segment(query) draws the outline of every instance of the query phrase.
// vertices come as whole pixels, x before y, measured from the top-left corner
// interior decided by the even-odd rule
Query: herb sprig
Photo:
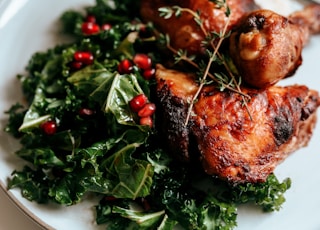
[[[195,56],[189,56],[187,50],[178,50],[170,45],[170,38],[168,34],[164,36],[166,46],[174,55],[175,62],[184,61],[194,67],[199,71],[199,87],[197,91],[194,95],[188,109],[186,120],[184,124],[187,126],[192,114],[193,106],[196,102],[204,86],[213,82],[217,84],[220,90],[223,91],[226,89],[241,95],[243,104],[246,108],[251,119],[250,113],[247,104],[250,99],[250,96],[242,92],[240,87],[241,83],[241,77],[235,75],[229,66],[229,64],[223,54],[219,51],[225,39],[229,37],[232,31],[227,31],[230,23],[230,17],[231,11],[225,0],[213,1],[218,9],[224,9],[227,20],[221,32],[209,31],[205,28],[202,18],[201,20],[201,12],[178,6],[168,6],[159,8],[159,15],[164,18],[168,19],[174,16],[179,18],[184,12],[192,15],[194,21],[204,35],[205,39],[201,44],[206,48],[205,53],[208,59],[204,67],[203,67],[195,61]],[[222,72],[216,72],[212,73],[211,70],[213,63],[217,63],[224,66],[226,73]],[[207,79],[209,76],[210,80]]]

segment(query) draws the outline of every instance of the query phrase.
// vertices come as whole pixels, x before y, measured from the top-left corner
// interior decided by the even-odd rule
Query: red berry
[[[108,23],[106,23],[102,25],[101,28],[103,30],[110,30],[112,27],[112,25]]]
[[[121,74],[127,74],[131,73],[133,69],[133,65],[131,61],[129,59],[125,59],[121,61],[118,66],[118,72]]]
[[[140,201],[142,205],[142,207],[143,207],[145,211],[150,211],[151,208],[150,204],[146,198],[141,198],[141,201]]]
[[[151,117],[149,115],[148,117],[144,117],[140,118],[140,125],[146,125],[150,127],[151,129],[153,125],[153,121]]]
[[[80,62],[85,63],[83,64],[89,65],[93,63],[94,59],[94,57],[91,52],[81,51],[76,51],[74,54],[74,60]]]
[[[52,121],[47,121],[43,123],[42,123],[40,127],[41,127],[41,128],[44,132],[44,133],[48,135],[52,135],[56,133],[57,129],[57,125],[56,122]]]
[[[150,30],[146,25],[142,24],[141,26],[140,24],[139,33],[139,37],[142,38],[147,38],[151,36],[152,36],[152,34]]]
[[[96,111],[86,108],[81,108],[78,113],[79,113],[80,116],[85,116],[83,117],[87,116],[90,116],[94,114],[95,112]]]
[[[145,104],[147,103],[148,99],[144,94],[140,94],[134,97],[134,98],[130,100],[129,104],[131,109],[135,112],[137,112],[141,109],[142,109]]]
[[[96,23],[96,17],[93,15],[88,15],[85,19],[86,22]]]
[[[96,34],[100,32],[100,28],[98,24],[90,22],[84,22],[82,25],[82,33],[86,35],[92,35]]]
[[[156,107],[154,103],[146,103],[138,112],[138,116],[141,117],[148,117],[154,114],[154,113],[156,109]]]
[[[137,67],[144,70],[149,69],[150,69],[152,65],[152,61],[150,57],[149,56],[145,54],[139,53],[140,54],[136,54],[133,58],[133,61],[136,66],[137,64]]]
[[[146,25],[141,25],[139,29],[139,35],[142,34],[144,34],[147,30],[147,29]]]
[[[117,200],[117,198],[113,196],[105,196],[104,200],[105,199],[107,201],[113,201]]]
[[[142,77],[143,75],[144,79],[149,80],[153,78],[155,74],[155,69],[153,68],[149,68],[151,69],[147,69],[142,72]]]
[[[78,70],[82,68],[83,67],[83,63],[78,61],[72,61],[69,65],[72,70]]]

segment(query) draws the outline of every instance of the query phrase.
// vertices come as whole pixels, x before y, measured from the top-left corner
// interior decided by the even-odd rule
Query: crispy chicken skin
[[[254,87],[263,88],[276,83],[280,80],[293,74],[297,68],[301,65],[302,61],[301,53],[304,43],[304,34],[305,30],[298,25],[293,23],[287,18],[269,10],[258,10],[249,14],[240,21],[238,26],[232,34],[230,38],[230,54],[237,68],[245,82]]]
[[[285,17],[269,10],[260,9],[253,0],[226,0],[231,12],[230,19],[227,32],[233,30],[229,40],[229,49],[230,55],[238,71],[244,82],[252,87],[261,88],[276,84],[281,79],[292,76],[302,63],[302,49],[309,39],[310,35],[320,32],[320,4],[311,4],[304,9],[296,12],[289,16]],[[206,31],[211,32],[221,32],[227,23],[227,18],[224,7],[220,10],[214,2],[206,0],[175,0],[171,1],[167,0],[142,0],[141,7],[141,14],[145,21],[152,21],[161,32],[169,35],[171,46],[178,50],[179,49],[185,50],[190,54],[204,54],[206,47],[202,44],[206,37],[194,20],[194,16],[185,12],[179,17],[173,16],[169,20],[159,16],[159,8],[165,6],[172,6],[177,5],[183,8],[188,8],[195,12],[200,12],[200,16]]]
[[[259,10],[251,12],[242,18],[230,37],[230,46],[229,44],[230,55],[244,81],[251,86],[258,88],[263,88],[275,84],[282,79],[293,75],[302,62],[302,58],[301,54],[304,46],[308,41],[311,34],[315,34],[320,32],[320,5],[316,4],[312,4],[300,11],[295,12],[287,18],[269,10]]]
[[[309,34],[316,34],[320,33],[320,4],[311,4],[307,6],[302,10],[292,13],[289,17],[289,18],[292,22],[301,26],[307,28],[307,35],[309,38]]]
[[[159,16],[159,12],[158,10],[160,7],[177,5],[184,8],[188,8],[196,12],[200,12],[200,16],[207,31],[213,31],[218,32],[222,31],[227,21],[227,17],[225,14],[225,9],[219,9],[215,3],[207,0],[152,0],[154,1],[146,0],[142,0],[141,5],[141,14],[143,19],[147,21],[152,21],[162,33],[167,33],[170,37],[171,45],[176,49],[182,49],[187,50],[189,54],[200,53],[204,51],[203,45],[204,35],[194,20],[192,15],[188,13],[184,13],[179,17],[172,16],[169,20]],[[231,10],[230,21],[228,27],[228,31],[232,28],[244,14],[258,8],[258,7],[253,0],[226,0]]]
[[[203,87],[189,114],[188,110],[193,97],[199,89],[193,75],[166,69],[162,65],[157,65],[156,76],[157,85],[156,90],[158,121],[159,127],[165,135],[168,149],[181,161],[191,163],[200,162],[205,172],[211,175],[215,175],[232,183],[253,182],[264,182],[277,165],[283,161],[289,154],[308,144],[316,123],[316,111],[320,104],[319,93],[301,85],[283,87],[274,85],[280,80],[293,74],[302,63],[301,52],[303,47],[308,41],[310,35],[320,32],[319,18],[320,12],[319,5],[312,5],[287,17],[282,16],[269,10],[258,9],[253,0],[228,0],[227,2],[231,10],[230,22],[227,29],[232,32],[229,39],[221,48],[229,47],[228,51],[241,77],[245,80],[245,85],[241,87],[242,92],[250,96],[250,100],[246,102],[246,106],[242,105],[243,98],[237,93],[226,90],[222,92],[211,84]],[[158,7],[179,5],[181,7],[201,12],[200,16],[206,31],[221,32],[227,21],[224,9],[218,9],[212,1],[204,0],[158,0],[152,1],[142,0],[141,14],[146,21],[152,21],[160,31],[169,35],[171,45],[176,49],[182,49],[190,53],[200,55],[204,53],[203,43],[205,36],[191,14],[184,13],[179,17],[174,16],[169,19],[160,18]],[[190,114],[190,119],[185,123]]]
[[[316,111],[320,103],[319,95],[316,91],[310,90],[305,86],[296,85],[284,87],[274,86],[264,89],[242,88],[243,92],[251,96],[251,100],[247,104],[248,112],[241,102],[239,94],[228,91],[221,92],[213,86],[207,86],[202,90],[198,99],[194,105],[191,118],[185,127],[185,123],[190,100],[197,90],[197,86],[192,76],[173,70],[168,70],[158,64],[156,73],[157,87],[158,109],[161,119],[161,125],[167,136],[168,147],[177,158],[188,162],[199,159],[206,173],[214,175],[233,183],[250,182],[263,182],[274,169],[281,162],[291,153],[307,144],[312,134],[316,121]]]

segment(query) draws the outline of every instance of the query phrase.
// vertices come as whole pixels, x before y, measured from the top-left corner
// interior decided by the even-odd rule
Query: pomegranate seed
[[[151,36],[152,35],[150,31],[146,25],[141,25],[139,29],[139,37],[142,38],[147,38]]]
[[[87,65],[89,65],[93,63],[94,57],[90,52],[80,51],[76,51],[74,54],[74,59],[79,62],[81,62]]]
[[[138,112],[138,116],[141,117],[148,117],[154,114],[154,113],[156,109],[156,107],[154,103],[146,103]]]
[[[121,61],[118,66],[118,72],[121,74],[127,74],[131,73],[133,69],[133,65],[131,61],[129,59],[125,59]]]
[[[148,30],[147,29],[146,25],[140,25],[139,32],[140,33],[144,33]]]
[[[151,116],[147,117],[144,117],[140,118],[140,125],[146,125],[150,127],[151,129],[153,125],[153,121],[151,117]]]
[[[83,63],[78,61],[72,61],[69,65],[72,70],[78,70],[82,68],[83,67]]]
[[[141,109],[142,109],[145,104],[147,103],[148,99],[144,94],[140,94],[134,97],[134,98],[130,100],[129,104],[131,109],[135,112],[137,112]]]
[[[107,201],[113,201],[117,200],[117,198],[113,196],[105,196],[104,200],[105,199]]]
[[[150,57],[149,56],[145,54],[139,53],[140,54],[136,54],[133,58],[133,62],[137,65],[137,67],[144,70],[149,69],[150,69],[152,65],[152,61]]]
[[[47,121],[43,123],[42,123],[40,127],[41,127],[41,128],[44,132],[44,133],[48,135],[52,135],[56,133],[57,129],[57,125],[56,122],[52,121]]]
[[[94,114],[95,112],[96,111],[86,108],[81,108],[78,113],[79,113],[80,116],[90,116]]]
[[[141,202],[143,207],[145,211],[149,211],[151,208],[151,207],[147,199],[145,198],[141,198]]]
[[[101,28],[103,30],[110,30],[112,27],[112,25],[108,23],[106,23],[102,25]]]
[[[149,68],[151,69],[147,69],[142,72],[142,77],[143,75],[144,79],[149,80],[153,78],[155,74],[155,69],[153,68]]]
[[[92,35],[96,34],[100,32],[100,28],[98,24],[90,22],[84,22],[82,25],[82,33],[86,35]]]
[[[93,15],[88,15],[85,20],[86,22],[95,23],[96,23],[96,17]]]

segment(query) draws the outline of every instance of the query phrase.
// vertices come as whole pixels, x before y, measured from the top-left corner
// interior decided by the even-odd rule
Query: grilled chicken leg
[[[285,17],[269,10],[258,9],[259,7],[255,4],[254,0],[228,0],[227,3],[231,12],[227,32],[232,30],[233,32],[230,38],[230,54],[243,80],[249,85],[258,88],[262,88],[273,85],[282,79],[293,75],[302,62],[301,53],[311,34],[320,33],[320,4],[313,4],[300,11],[294,13],[288,17]],[[159,7],[178,5],[183,8],[187,8],[195,12],[200,12],[200,17],[202,21],[204,29],[209,33],[214,32],[218,33],[222,31],[228,21],[228,17],[225,13],[226,8],[220,8],[216,3],[206,0],[176,0],[172,1],[164,0],[154,0],[156,1],[143,0],[141,4],[141,15],[147,21],[152,21],[161,32],[169,35],[171,44],[176,50],[181,49],[186,51],[190,54],[203,54],[206,47],[204,47],[205,35],[198,24],[194,21],[194,15],[184,12],[179,17],[173,16],[168,19],[159,16]]]
[[[308,6],[302,10],[294,13],[287,18],[269,10],[259,10],[251,12],[240,20],[237,28],[235,29],[230,38],[230,54],[241,76],[248,85],[258,88],[264,88],[273,85],[282,79],[293,75],[302,62],[301,52],[304,46],[309,39],[310,34],[320,33],[320,5],[315,4]]]
[[[242,88],[242,91],[250,96],[251,100],[247,102],[248,111],[241,103],[242,99],[239,94],[228,91],[221,92],[213,86],[207,86],[203,88],[197,101],[193,106],[192,115],[187,125],[185,123],[191,98],[198,88],[192,75],[172,70],[168,70],[161,66],[157,66],[156,76],[157,84],[158,111],[160,111],[161,125],[166,136],[169,150],[179,158],[187,162],[196,159],[200,160],[206,173],[217,176],[234,183],[245,182],[263,182],[274,169],[281,162],[291,153],[307,144],[312,134],[316,121],[316,111],[320,103],[319,95],[316,91],[310,90],[305,86],[297,85],[285,87],[272,86],[265,89]]]
[[[230,54],[240,74],[244,81],[254,87],[263,88],[275,84],[280,80],[293,74],[298,67],[302,62],[301,54],[304,42],[304,29],[298,25],[293,23],[285,17],[273,12],[269,10],[258,10],[249,14],[239,22],[239,26],[232,34],[230,38]]]
[[[307,36],[320,33],[320,4],[311,4],[307,6],[302,10],[292,13],[289,17],[290,20],[294,23],[306,28]]]

